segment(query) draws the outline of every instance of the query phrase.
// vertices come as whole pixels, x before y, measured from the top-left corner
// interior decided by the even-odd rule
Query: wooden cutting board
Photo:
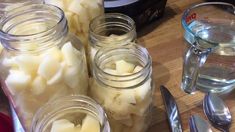
[[[155,103],[157,107],[157,115],[156,120],[157,124],[150,128],[148,132],[171,132],[168,124],[166,115],[159,88],[160,85],[165,85],[174,96],[178,105],[181,116],[184,131],[189,131],[189,126],[188,122],[190,115],[197,114],[206,119],[202,107],[202,101],[204,94],[199,92],[193,95],[189,95],[184,93],[180,88],[181,79],[182,73],[182,58],[185,46],[183,39],[183,30],[181,26],[181,17],[184,10],[190,6],[197,3],[204,2],[201,0],[168,0],[164,16],[163,18],[149,25],[143,29],[138,33],[139,42],[147,48],[150,53],[152,57],[153,63],[153,72],[155,81],[156,89],[155,95],[156,95]],[[230,110],[232,113],[233,119],[235,119],[235,91],[225,96],[225,101],[229,106]],[[235,131],[235,122],[231,125],[230,132]],[[219,131],[213,128],[215,132]]]

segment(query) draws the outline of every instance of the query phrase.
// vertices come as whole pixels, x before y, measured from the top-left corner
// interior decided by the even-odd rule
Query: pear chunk
[[[98,121],[99,120],[97,120],[93,117],[90,115],[88,115],[83,119],[82,124],[81,132],[100,132],[100,125]]]
[[[69,121],[65,119],[60,119],[62,120],[57,120],[53,122],[52,127],[50,132],[74,132],[74,124]]]
[[[45,58],[41,63],[39,66],[37,73],[48,81],[49,80],[53,78],[60,69],[61,68],[61,64],[54,58],[50,56],[46,57]]]
[[[135,65],[131,63],[129,63],[124,60],[120,60],[115,62],[116,66],[116,69],[118,73],[123,74],[128,73],[132,73],[135,67]]]
[[[46,80],[40,76],[38,76],[33,80],[31,88],[32,86],[32,89],[31,90],[34,95],[38,95],[44,92],[44,91],[46,87]]]
[[[76,66],[80,65],[81,61],[81,57],[78,50],[74,48],[72,44],[70,43],[72,42],[68,42],[65,44],[64,45],[61,50],[63,54],[64,58],[64,60],[68,66],[73,66],[77,65]]]
[[[15,95],[16,93],[25,89],[28,87],[31,81],[31,76],[21,71],[17,70],[10,70],[10,73],[7,77],[5,81],[6,84],[8,88],[12,95]]]

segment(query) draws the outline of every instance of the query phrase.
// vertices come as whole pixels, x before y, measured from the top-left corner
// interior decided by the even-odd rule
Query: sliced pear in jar
[[[16,70],[10,70],[9,74],[6,79],[5,82],[8,89],[12,95],[15,95],[16,93],[21,91],[29,87],[29,86],[31,82],[31,76],[27,74],[22,71]]]
[[[51,130],[50,132],[74,132],[74,124],[69,121],[65,119],[62,119],[54,121],[52,125]]]
[[[129,63],[124,60],[119,60],[115,62],[116,66],[116,69],[118,73],[123,74],[128,73],[132,73],[135,67],[135,65],[131,63]]]
[[[100,132],[100,126],[99,121],[95,119],[95,118],[90,115],[88,115],[83,119],[82,124],[81,132]]]
[[[71,43],[72,42],[68,42],[65,44],[64,45],[61,50],[63,54],[64,60],[66,64],[66,65],[71,66],[76,66],[74,65],[78,66],[81,65],[82,58],[80,57],[78,52],[80,52],[76,49],[75,49]]]
[[[24,55],[21,55],[14,57],[15,64],[20,68],[18,69],[32,76],[35,76],[37,72],[37,70],[39,66],[39,64],[41,60],[39,56]]]
[[[43,93],[46,88],[47,84],[46,85],[46,80],[40,76],[37,76],[33,81],[31,85],[31,90],[34,95],[39,95]]]
[[[40,63],[37,73],[48,81],[54,77],[61,69],[62,66],[61,65],[55,58],[51,56],[46,56],[48,57],[44,57],[46,58]]]

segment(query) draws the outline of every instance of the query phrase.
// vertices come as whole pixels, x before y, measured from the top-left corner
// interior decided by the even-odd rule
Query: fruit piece
[[[63,4],[66,11],[67,9],[73,0],[63,0]]]
[[[41,76],[37,76],[33,81],[31,87],[32,85],[32,89],[31,90],[34,95],[39,95],[43,93],[46,87],[46,80],[44,80]]]
[[[143,100],[148,96],[149,96],[149,95],[151,92],[151,79],[150,79],[146,81],[143,85],[136,88],[135,91],[135,97],[137,102],[141,102]]]
[[[115,62],[116,66],[116,69],[118,73],[123,74],[128,73],[132,73],[135,67],[135,65],[127,62],[123,60],[120,60]]]
[[[73,0],[70,5],[68,9],[70,11],[78,15],[79,19],[79,23],[80,22],[87,25],[86,27],[88,28],[89,21],[87,9],[85,7],[86,5],[80,3],[83,1],[79,0]],[[83,26],[85,26],[84,24]]]
[[[98,3],[97,4],[96,0],[81,0],[81,4],[86,5],[86,8],[88,12],[87,16],[88,15],[90,19],[91,20],[97,16],[101,14],[102,10],[102,9]]]
[[[78,17],[79,16],[75,14],[76,15],[73,15],[71,19],[72,21],[72,25],[73,23],[72,28],[74,28],[75,29],[77,33],[81,33],[82,31],[82,26]]]
[[[42,58],[44,59],[48,57],[49,56],[53,57],[54,58],[59,62],[63,59],[63,57],[62,53],[58,47],[54,47],[52,48],[51,48],[47,50],[42,54]]]
[[[100,132],[100,125],[98,121],[99,120],[97,120],[93,117],[89,115],[85,115],[87,116],[83,119],[82,124],[81,132]]]
[[[53,122],[52,127],[50,132],[74,132],[74,124],[69,121],[65,119],[59,119],[61,120],[57,120]]]
[[[78,67],[72,66],[74,67],[67,67],[65,68],[64,77],[65,83],[71,88],[78,88],[80,80],[79,77],[78,71],[79,69],[82,70]]]
[[[40,58],[38,56],[24,55],[19,55],[21,56],[16,56],[14,59],[14,60],[16,64],[19,68],[19,70],[21,70],[26,73],[32,76],[35,76],[37,72],[38,67],[40,62]]]
[[[61,66],[61,65],[54,57],[48,56],[41,62],[41,64],[39,66],[37,73],[41,76],[47,80],[49,80],[60,70]]]
[[[133,90],[121,91],[123,90],[114,90],[106,88],[102,88],[106,90],[106,93],[102,93],[104,98],[104,106],[107,110],[109,114],[110,112],[111,117],[115,119],[116,120],[124,120],[126,121],[131,120],[130,112],[132,108],[135,104],[135,100],[133,92]]]
[[[29,85],[31,81],[31,76],[21,71],[17,70],[10,70],[10,73],[7,77],[5,81],[6,85],[7,86],[9,90],[12,95],[15,95],[15,93],[23,90],[27,88]]]
[[[133,73],[135,73],[140,71],[144,68],[142,67],[137,65],[133,71]]]
[[[81,59],[82,59],[80,54],[79,51],[72,46],[71,42],[67,42],[66,45],[65,43],[61,50],[63,54],[64,60],[68,66],[73,66],[77,65],[75,66],[81,65]]]
[[[3,61],[3,65],[7,67],[18,67],[16,63],[15,62],[14,58],[4,58]]]
[[[69,30],[70,32],[75,33],[76,33],[76,28],[73,26],[78,26],[74,24],[74,22],[73,17],[76,16],[75,14],[69,11],[66,11],[65,14],[66,17],[68,22]]]
[[[65,64],[63,63],[61,63],[59,68],[55,74],[53,74],[55,75],[51,77],[47,82],[48,85],[52,85],[58,83],[62,80],[63,76],[63,70],[65,66]]]

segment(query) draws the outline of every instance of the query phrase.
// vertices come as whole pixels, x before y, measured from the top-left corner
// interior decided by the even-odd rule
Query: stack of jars
[[[150,117],[151,112],[154,87],[152,77],[152,62],[147,50],[142,46],[135,44],[136,38],[135,22],[127,16],[120,14],[103,14],[103,1],[99,0],[46,0],[44,4],[30,4],[10,10],[2,16],[0,26],[0,41],[4,48],[1,54],[0,62],[1,80],[2,88],[13,106],[25,130],[35,132],[71,132],[92,132],[100,131],[103,132],[109,132],[109,122],[111,127],[111,132],[145,132],[149,126],[151,120]],[[105,115],[104,110],[107,114],[107,120]]]

